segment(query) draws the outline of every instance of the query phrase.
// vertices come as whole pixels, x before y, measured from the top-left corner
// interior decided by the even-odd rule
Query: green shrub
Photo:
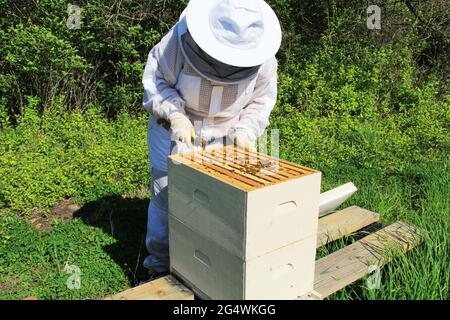
[[[91,107],[84,113],[78,110],[66,112],[63,106],[53,106],[40,117],[36,109],[36,100],[30,98],[26,111],[18,120],[18,126],[14,129],[10,127],[0,131],[0,143],[2,155],[0,159],[0,206],[20,210],[28,210],[34,207],[46,209],[64,198],[74,197],[84,202],[110,194],[124,194],[138,189],[142,186],[148,186],[149,180],[148,159],[146,143],[146,130],[147,118],[145,114],[138,118],[132,117],[125,113],[120,114],[115,121],[110,121],[102,116],[98,109]]]
[[[20,115],[26,105],[26,95],[32,95],[38,97],[44,105],[52,102],[57,92],[64,92],[73,100],[82,95],[80,84],[90,68],[85,59],[78,55],[76,49],[66,40],[59,38],[49,30],[39,26],[33,25],[26,26],[20,23],[0,33],[0,94],[6,101],[13,116]]]
[[[107,1],[101,0],[76,2],[81,8],[81,29],[75,30],[67,28],[68,4],[58,0],[26,1],[19,7],[14,0],[1,0],[0,29],[0,93],[7,98],[7,104],[10,115],[14,117],[21,114],[26,104],[24,97],[28,95],[38,96],[42,102],[41,108],[50,106],[56,96],[64,95],[66,108],[86,108],[91,102],[101,107],[102,111],[109,115],[115,115],[124,110],[143,112],[140,104],[142,92],[141,78],[147,54],[153,46],[177,19],[187,1]]]
[[[85,108],[92,103],[101,107],[102,111],[108,115],[115,115],[125,110],[135,113],[143,112],[140,104],[142,93],[141,76],[148,52],[177,20],[188,1],[169,0],[131,1],[80,1],[76,4],[81,7],[81,27],[78,31],[69,29],[66,24],[69,17],[68,4],[59,0],[23,1],[21,6],[17,6],[15,0],[0,0],[0,90],[12,123],[27,104],[25,96],[35,96],[41,99],[40,109],[50,106],[57,96],[64,95],[67,109]],[[394,94],[390,90],[400,76],[408,77],[414,71],[419,72],[422,80],[433,74],[439,81],[437,90],[442,93],[448,89],[448,35],[445,31],[448,26],[445,0],[439,0],[428,3],[414,3],[412,12],[405,3],[392,0],[382,0],[377,3],[382,9],[382,31],[368,30],[366,26],[366,4],[356,0],[348,1],[338,0],[322,1],[269,0],[283,24],[283,44],[278,56],[282,67],[295,79],[296,71],[312,72],[309,85],[320,84],[325,81],[342,85],[348,80],[355,80],[344,88],[347,102],[352,99],[352,108],[363,108],[384,94]],[[387,88],[363,99],[352,95],[354,90],[360,90],[371,86],[374,82]],[[322,101],[335,109],[342,101],[344,92],[338,97],[324,90]],[[411,65],[405,65],[401,63],[405,54],[410,55],[415,62]],[[381,105],[389,111],[400,105]],[[399,53],[399,57],[389,54],[391,50]],[[364,69],[371,76],[363,76]],[[376,60],[367,60],[368,55]],[[320,110],[321,114],[331,111]],[[302,91],[305,96],[310,91]],[[405,99],[414,98],[406,95]],[[331,69],[337,72],[327,72]]]
[[[385,171],[393,169],[400,170],[411,162],[425,162],[437,158],[445,158],[449,148],[448,123],[448,105],[447,98],[437,96],[439,84],[432,79],[420,85],[417,76],[414,72],[414,59],[407,48],[400,52],[387,46],[381,50],[373,51],[345,44],[325,47],[309,60],[292,63],[281,72],[279,79],[279,96],[278,103],[271,117],[271,128],[280,128],[281,153],[284,157],[326,170],[331,170],[344,164],[352,167]],[[389,66],[395,62],[397,69]]]

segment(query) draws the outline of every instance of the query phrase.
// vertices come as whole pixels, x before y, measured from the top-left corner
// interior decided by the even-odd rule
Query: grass
[[[144,243],[148,200],[148,156],[145,144],[146,119],[137,119],[124,115],[110,122],[94,112],[83,114],[74,112],[62,115],[46,115],[41,119],[28,115],[29,119],[14,129],[8,128],[0,132],[3,154],[0,158],[0,175],[3,187],[0,191],[0,299],[21,299],[32,295],[42,299],[84,299],[108,295],[138,284],[148,277],[141,263],[146,254]],[[311,135],[296,136],[294,141],[282,135],[280,155],[284,158],[321,169],[323,173],[323,191],[352,180],[360,190],[344,205],[358,205],[381,214],[381,222],[387,224],[400,220],[409,222],[426,231],[424,243],[407,254],[401,255],[382,269],[380,290],[369,290],[364,279],[333,295],[330,299],[448,299],[450,274],[449,255],[449,177],[448,163],[443,154],[418,161],[406,153],[391,159],[394,166],[386,169],[380,158],[371,158],[367,165],[359,165],[356,161],[358,152],[368,159],[374,145],[352,145],[351,161],[344,161],[348,141],[330,138],[327,150],[319,150],[322,140],[331,124],[316,122],[313,130],[322,131],[315,141]],[[71,212],[70,219],[53,206],[71,197],[79,206]],[[318,251],[319,258],[346,245],[353,240],[349,237],[328,245]],[[77,266],[81,272],[79,289],[72,290],[66,285],[72,283],[74,272],[69,266]],[[283,127],[278,118],[273,122],[290,133],[289,121]],[[298,145],[308,146],[303,155],[298,150]],[[370,132],[371,127],[364,123],[360,128]],[[326,162],[334,156],[341,157],[340,161]]]
[[[55,224],[50,232],[41,232],[36,230],[23,220],[12,217],[8,214],[2,218],[2,227],[7,227],[12,236],[8,241],[4,242],[1,248],[1,262],[2,270],[0,278],[1,290],[0,299],[19,299],[29,296],[35,296],[41,299],[81,299],[89,297],[94,297],[100,293],[112,293],[124,288],[126,284],[126,277],[121,268],[108,253],[107,248],[115,244],[115,239],[104,233],[101,229],[85,225],[82,221],[78,220],[63,224]],[[65,272],[70,265],[78,266],[81,271],[81,283],[80,290],[69,290],[66,284],[74,273]]]
[[[99,297],[121,291],[129,286],[133,286],[146,279],[146,274],[141,266],[145,251],[143,243],[146,225],[146,210],[149,199],[127,198],[120,196],[109,196],[87,203],[79,210],[74,213],[75,218],[68,222],[62,222],[56,217],[48,230],[37,230],[27,218],[21,218],[9,211],[3,211],[0,220],[0,228],[2,235],[0,249],[0,299],[18,299],[28,296],[36,296],[42,299],[81,299]],[[81,271],[81,286],[79,290],[68,290],[67,283],[74,274],[65,270],[68,266],[78,266]]]
[[[365,207],[377,212],[381,213],[381,222],[387,224],[400,220],[409,222],[424,231],[422,244],[407,253],[401,253],[381,270],[381,288],[374,290],[367,288],[364,280],[348,287],[332,295],[329,299],[448,299],[449,295],[450,264],[449,255],[449,231],[448,206],[449,192],[448,183],[450,179],[447,168],[446,163],[436,163],[427,167],[419,168],[421,179],[411,174],[406,180],[404,176],[392,176],[384,181],[379,177],[365,177],[363,172],[355,173],[353,180],[359,187],[359,191],[348,203]],[[319,250],[319,256],[323,256],[344,246],[352,239],[338,241]],[[362,180],[358,183],[358,174]],[[411,168],[409,173],[416,169]]]

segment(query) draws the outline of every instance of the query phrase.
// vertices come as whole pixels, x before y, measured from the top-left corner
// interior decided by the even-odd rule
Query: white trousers
[[[168,157],[174,149],[178,152],[187,152],[188,150],[183,150],[183,146],[177,145],[172,141],[170,132],[160,125],[157,124],[157,118],[153,115],[149,121],[147,136],[150,159],[151,183],[151,200],[148,209],[148,216],[146,240],[146,245],[149,255],[144,260],[144,267],[148,268],[151,272],[157,272],[161,273],[169,270],[169,253],[168,220],[168,190],[167,165]],[[223,139],[219,139],[207,146],[218,146],[223,144]],[[200,150],[202,146],[199,146],[195,149]]]

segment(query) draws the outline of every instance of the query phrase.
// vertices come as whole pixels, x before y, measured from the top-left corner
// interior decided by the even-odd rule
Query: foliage
[[[320,51],[307,65],[289,65],[289,73],[280,74],[278,105],[271,117],[272,128],[280,128],[281,154],[295,161],[318,167],[323,170],[332,169],[344,163],[353,168],[387,170],[401,170],[410,162],[426,162],[435,158],[445,157],[449,149],[448,120],[448,95],[440,99],[436,97],[438,83],[432,80],[418,87],[413,71],[414,63],[408,49],[400,51],[387,47],[376,52],[349,46],[335,47]],[[396,70],[389,63],[396,64]],[[357,62],[350,60],[355,60],[355,53],[358,58]]]
[[[148,158],[146,144],[146,130],[147,116],[134,118],[125,113],[120,113],[114,123],[102,116],[96,108],[92,106],[84,114],[80,111],[66,112],[62,106],[54,106],[45,111],[41,118],[36,109],[37,100],[30,98],[24,114],[20,117],[16,128],[9,127],[0,131],[0,146],[1,150],[0,165],[0,206],[20,210],[30,210],[34,207],[47,208],[54,205],[62,199],[72,197],[84,202],[110,194],[124,194],[149,184]]]
[[[33,1],[27,0],[19,7],[14,0],[1,0],[2,13],[0,17],[0,94],[6,98],[10,115],[14,117],[22,113],[26,104],[23,97],[30,95],[39,96],[42,100],[41,109],[49,105],[58,95],[63,94],[65,98],[65,105],[71,108],[86,108],[91,102],[101,106],[104,112],[110,115],[114,115],[130,107],[132,111],[140,111],[141,79],[146,55],[150,49],[168,29],[168,25],[175,21],[171,12],[181,12],[183,1],[169,1],[166,8],[166,1],[159,0],[153,1],[81,1],[77,3],[81,10],[81,29],[69,29],[66,24],[70,16],[67,3],[56,0]]]
[[[79,108],[84,109],[90,104],[101,106],[102,112],[108,115],[115,115],[124,110],[131,112],[141,112],[140,104],[142,91],[141,77],[148,52],[176,21],[186,4],[187,0],[113,1],[96,0],[76,2],[80,9],[80,29],[69,29],[67,23],[73,12],[68,9],[68,4],[59,0],[22,1],[19,7],[14,0],[0,0],[2,11],[0,18],[0,93],[2,97],[3,113],[6,105],[10,122],[15,123],[16,116],[22,114],[27,104],[25,96],[36,96],[41,99],[40,110],[51,105],[58,96],[64,96],[64,103],[68,109]],[[367,4],[358,0],[346,1],[340,0],[322,1],[270,0],[270,4],[274,7],[283,25],[284,39],[279,58],[285,70],[309,64],[319,50],[327,54],[335,53],[334,46],[347,45],[346,52],[355,47],[358,52],[346,56],[356,58],[351,64],[362,69],[367,62],[364,55],[359,59],[358,54],[361,50],[384,51],[384,46],[391,50],[407,48],[408,53],[418,64],[413,69],[425,79],[430,75],[434,75],[441,80],[439,90],[447,89],[449,36],[448,29],[448,7],[445,0],[414,4],[407,0],[382,0],[377,3],[382,9],[383,31],[368,30],[366,26]],[[396,57],[390,56],[381,62],[392,67],[384,72],[386,78],[378,78],[382,83],[392,81],[390,74],[393,69],[409,72],[395,65]],[[336,76],[335,81],[344,84],[347,75],[342,72]],[[334,69],[342,62],[337,58],[333,63]],[[364,80],[360,86],[371,84]]]

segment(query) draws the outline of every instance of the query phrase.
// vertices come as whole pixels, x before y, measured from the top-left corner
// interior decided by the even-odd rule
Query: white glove
[[[255,143],[251,141],[248,135],[244,129],[234,129],[230,135],[230,137],[234,143],[234,145],[246,151],[256,152]]]
[[[195,139],[195,131],[192,123],[186,115],[180,112],[174,112],[169,115],[169,120],[171,124],[172,140],[181,142],[186,144],[187,146],[192,147],[193,142]]]

